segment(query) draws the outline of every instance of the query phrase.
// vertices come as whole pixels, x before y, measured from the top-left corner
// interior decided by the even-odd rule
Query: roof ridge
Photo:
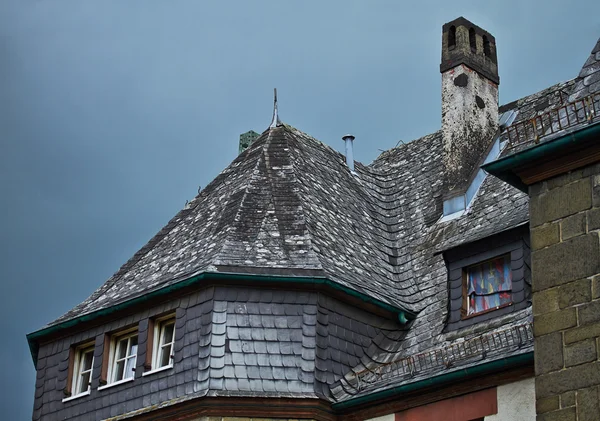
[[[221,253],[229,241],[229,235],[233,227],[239,219],[243,205],[247,198],[249,193],[249,187],[255,178],[255,173],[261,162],[264,158],[264,151],[258,158],[253,168],[252,175],[248,180],[244,187],[244,194],[237,204],[237,209],[233,220],[233,224],[227,224],[226,227],[225,239],[220,246],[215,255],[218,259]],[[246,152],[248,154],[252,147],[261,148],[264,150],[266,142],[268,142],[270,137],[270,129],[267,129],[242,153]],[[228,197],[228,202],[235,192],[230,191]],[[264,141],[265,135],[267,135],[265,140]]]

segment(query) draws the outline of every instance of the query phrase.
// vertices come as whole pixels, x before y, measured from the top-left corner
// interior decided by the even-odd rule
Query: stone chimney
[[[495,38],[491,35],[462,17],[443,25],[441,70],[442,76],[442,128],[444,149],[445,185],[445,197],[450,198],[464,193],[491,143],[498,127],[498,86],[499,82]]]
[[[240,154],[248,148],[254,141],[260,137],[260,134],[252,130],[249,131],[240,135],[239,148],[239,152]]]

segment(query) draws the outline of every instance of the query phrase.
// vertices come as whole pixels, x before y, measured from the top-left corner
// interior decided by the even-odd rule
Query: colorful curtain
[[[468,269],[468,292],[469,302],[467,315],[470,315],[507,304],[511,302],[512,278],[510,262],[510,256],[507,255],[481,264]]]

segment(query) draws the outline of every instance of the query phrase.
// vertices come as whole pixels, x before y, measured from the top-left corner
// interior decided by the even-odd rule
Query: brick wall
[[[533,290],[537,421],[563,420],[583,421],[600,420],[600,231],[600,163],[538,183],[530,188],[530,214]]]

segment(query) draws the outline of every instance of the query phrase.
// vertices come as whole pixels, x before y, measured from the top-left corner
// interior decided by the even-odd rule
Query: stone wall
[[[537,421],[564,420],[582,421],[600,420],[600,245],[600,163],[541,182],[530,187],[530,217],[532,260],[536,387]]]

